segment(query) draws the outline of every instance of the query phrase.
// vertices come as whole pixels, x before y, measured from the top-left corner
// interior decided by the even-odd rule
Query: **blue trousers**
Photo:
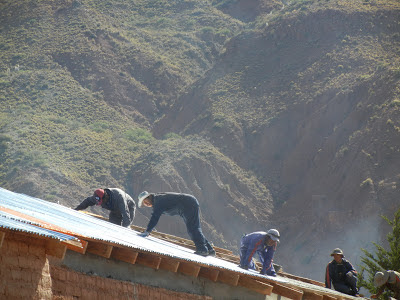
[[[185,208],[183,214],[181,215],[186,225],[188,233],[190,237],[194,243],[197,251],[203,251],[212,250],[213,248],[204,235],[201,228],[200,221],[200,215],[199,204],[193,205]]]

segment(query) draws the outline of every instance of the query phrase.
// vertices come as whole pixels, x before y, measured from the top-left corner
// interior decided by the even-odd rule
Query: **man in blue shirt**
[[[105,209],[110,210],[109,221],[114,224],[120,225],[124,227],[130,227],[135,215],[136,204],[132,198],[128,194],[122,190],[117,188],[108,188],[104,189],[96,189],[93,195],[87,198],[80,204],[74,210],[81,210],[85,209],[90,206],[98,205]]]
[[[254,254],[257,253],[260,261],[262,264],[262,268],[260,272],[262,275],[277,276],[273,264],[273,257],[276,250],[277,245],[278,241],[279,243],[280,235],[277,229],[271,229],[266,232],[261,231],[248,234],[242,237],[241,241],[240,256],[240,267],[244,269],[256,269],[253,259]]]
[[[355,296],[359,296],[357,286],[357,272],[349,261],[344,258],[343,250],[336,248],[332,251],[333,260],[328,264],[326,268],[325,281],[325,287],[330,289],[332,283],[335,290],[349,295]]]
[[[200,222],[200,210],[198,200],[193,196],[188,194],[176,193],[149,193],[146,190],[138,195],[138,206],[140,207],[144,206],[153,208],[152,216],[147,226],[147,229],[139,236],[147,237],[157,224],[162,214],[172,215],[170,216],[178,215],[182,217],[186,225],[189,236],[193,241],[196,247],[196,254],[204,256],[210,255],[215,257],[215,251],[202,232]]]

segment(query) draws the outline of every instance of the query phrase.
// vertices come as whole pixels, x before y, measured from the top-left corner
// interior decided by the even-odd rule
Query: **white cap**
[[[280,235],[278,230],[274,229],[271,229],[267,231],[267,235],[273,240],[279,242],[280,240]]]
[[[142,207],[143,200],[147,198],[149,195],[150,197],[150,193],[146,192],[148,191],[145,191],[141,192],[138,196],[138,206],[141,207]]]

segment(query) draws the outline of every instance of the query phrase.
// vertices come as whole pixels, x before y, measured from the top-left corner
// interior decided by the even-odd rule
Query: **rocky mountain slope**
[[[119,186],[135,196],[142,191],[180,191],[194,194],[201,202],[203,231],[215,244],[237,251],[240,236],[246,232],[274,227],[281,231],[283,238],[275,259],[286,271],[320,280],[332,249],[340,246],[353,264],[359,263],[360,247],[368,248],[371,241],[379,241],[387,229],[380,220],[379,214],[390,215],[398,206],[397,198],[399,183],[400,39],[399,2],[378,0],[206,1],[177,0],[173,1],[108,1],[71,0],[67,1],[6,1],[1,4],[0,119],[1,186],[73,207],[99,186]],[[166,232],[186,236],[185,230],[177,219],[163,218],[159,227]],[[141,209],[135,221],[137,225],[145,225],[151,211]]]

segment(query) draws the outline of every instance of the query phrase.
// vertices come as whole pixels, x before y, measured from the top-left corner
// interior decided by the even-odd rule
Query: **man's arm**
[[[153,208],[153,212],[150,220],[147,226],[147,227],[146,231],[150,233],[154,228],[157,224],[163,212],[161,209],[159,209]]]
[[[326,268],[325,277],[325,287],[330,289],[331,287],[331,280],[330,267],[330,263],[329,263]]]
[[[76,210],[83,210],[87,208],[88,206],[92,206],[96,204],[96,201],[93,196],[87,198],[74,209]]]
[[[272,247],[267,247],[266,251],[264,251],[263,256],[263,267],[260,273],[269,275],[276,276],[276,274],[275,270],[273,266],[273,258],[276,248],[275,246],[270,246]]]

